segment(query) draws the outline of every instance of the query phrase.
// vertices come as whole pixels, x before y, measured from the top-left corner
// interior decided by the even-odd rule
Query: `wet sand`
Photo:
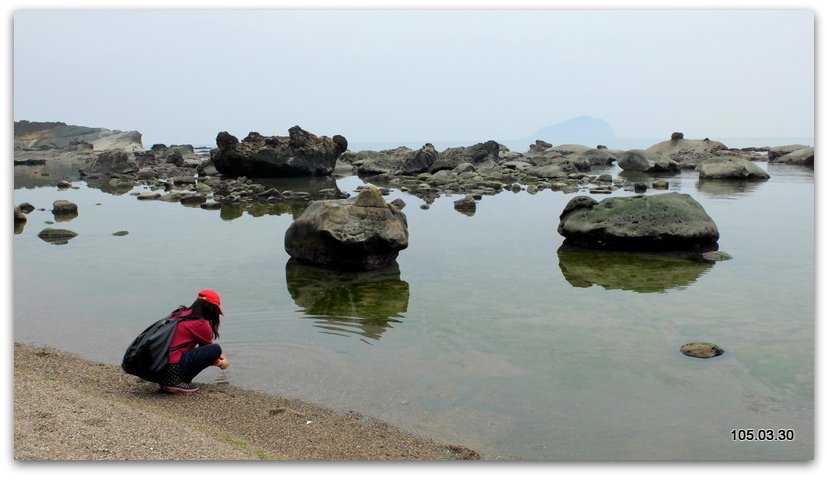
[[[13,458],[17,460],[289,460],[427,460],[481,459],[479,453],[459,445],[443,444],[410,434],[355,412],[343,414],[314,405],[222,384],[205,384],[194,394],[170,394],[159,392],[157,385],[126,374],[116,365],[97,363],[55,349],[14,343],[14,395]]]

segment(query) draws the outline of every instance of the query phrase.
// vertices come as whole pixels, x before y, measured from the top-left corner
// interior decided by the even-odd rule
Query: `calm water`
[[[219,340],[234,364],[228,371],[207,370],[200,381],[230,380],[233,384],[315,402],[343,411],[355,410],[438,440],[466,444],[490,458],[567,460],[580,459],[807,459],[813,457],[815,234],[813,170],[761,163],[773,176],[767,183],[700,183],[692,170],[670,178],[671,190],[692,194],[716,222],[721,234],[720,247],[735,259],[710,265],[620,254],[586,255],[560,249],[562,238],[556,231],[560,210],[574,196],[546,190],[536,194],[506,192],[480,200],[475,216],[468,217],[452,209],[455,197],[442,196],[426,211],[417,198],[395,190],[387,199],[405,199],[411,246],[399,254],[399,269],[376,274],[345,275],[319,271],[290,262],[282,244],[291,214],[221,218],[221,213],[162,202],[146,202],[85,187],[59,192],[55,188],[15,189],[13,203],[29,202],[48,211],[33,211],[24,230],[13,238],[14,340],[55,346],[94,360],[118,363],[126,346],[139,331],[180,304],[190,304],[197,290],[210,287],[220,291],[227,316]],[[66,245],[52,245],[37,238],[56,198],[78,203],[80,216],[57,225],[80,233]],[[733,428],[793,429],[796,440],[785,443],[734,443]],[[677,349],[690,341],[712,341],[727,351],[711,361],[686,358]],[[362,181],[350,177],[337,181],[341,190],[351,193]],[[112,236],[118,230],[129,230],[127,237]]]

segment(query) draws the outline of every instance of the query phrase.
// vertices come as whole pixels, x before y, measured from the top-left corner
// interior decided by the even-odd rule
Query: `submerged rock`
[[[687,194],[665,193],[656,195],[609,198],[600,202],[585,196],[577,196],[568,203],[561,214],[558,232],[565,237],[569,244],[589,248],[628,250],[713,250],[717,248],[719,233],[716,225],[700,204]]]
[[[700,342],[694,342],[683,345],[680,349],[681,353],[687,356],[698,358],[704,358],[704,359],[716,357],[722,355],[725,351],[715,344]]]
[[[715,262],[724,261],[732,259],[731,255],[725,252],[719,251],[709,251],[702,254],[703,259],[711,262]]]
[[[313,201],[286,231],[284,242],[285,249],[291,257],[307,263],[338,270],[375,270],[394,264],[399,251],[408,247],[407,217],[399,209],[386,203],[378,188],[371,186],[361,190],[355,198],[339,200]]]

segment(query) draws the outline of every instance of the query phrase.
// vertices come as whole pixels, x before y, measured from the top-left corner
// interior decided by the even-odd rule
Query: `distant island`
[[[613,144],[617,139],[609,123],[604,120],[595,118],[588,116],[580,116],[549,126],[541,128],[528,139],[532,142],[539,140],[554,144],[570,143],[591,145],[602,144]]]

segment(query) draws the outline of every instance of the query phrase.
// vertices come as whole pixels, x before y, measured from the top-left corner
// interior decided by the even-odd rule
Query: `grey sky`
[[[248,131],[284,135],[295,123],[316,134],[342,134],[352,142],[412,140],[447,141],[511,140],[527,137],[541,127],[586,114],[610,122],[617,136],[627,138],[662,138],[677,130],[692,138],[810,137],[814,135],[814,17],[812,11],[334,11],[21,11],[14,13],[14,118],[142,131],[145,143],[209,143],[222,129],[243,137]]]

